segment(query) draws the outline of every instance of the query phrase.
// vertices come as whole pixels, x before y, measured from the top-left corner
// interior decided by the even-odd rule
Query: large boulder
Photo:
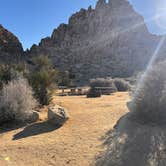
[[[49,108],[48,109],[48,122],[52,124],[57,126],[61,126],[69,119],[69,115],[66,109],[64,109],[64,108],[57,105]]]

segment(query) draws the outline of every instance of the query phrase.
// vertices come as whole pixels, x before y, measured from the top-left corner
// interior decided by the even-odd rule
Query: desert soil
[[[0,166],[58,166],[87,166],[95,164],[95,159],[104,149],[103,143],[101,138],[105,135],[106,132],[113,128],[119,118],[123,115],[128,112],[126,107],[126,103],[129,99],[128,93],[116,93],[110,96],[103,96],[100,98],[88,99],[84,96],[67,96],[65,97],[55,96],[53,102],[67,108],[69,112],[70,116],[70,120],[61,128],[57,129],[45,122],[47,112],[45,108],[41,113],[41,121],[37,123],[24,127],[6,132],[2,132],[2,129],[0,129]]]

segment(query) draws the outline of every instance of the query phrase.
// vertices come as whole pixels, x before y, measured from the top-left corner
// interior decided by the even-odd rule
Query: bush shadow
[[[29,137],[42,134],[45,133],[47,133],[58,129],[62,126],[55,126],[51,125],[48,121],[44,121],[46,122],[43,122],[32,124],[26,127],[20,132],[16,134],[13,136],[13,140],[18,140],[20,139]]]
[[[5,123],[0,126],[0,134],[5,134],[3,133],[9,132],[13,130],[16,130],[23,127],[27,126],[27,123],[22,123],[13,121],[11,122]]]

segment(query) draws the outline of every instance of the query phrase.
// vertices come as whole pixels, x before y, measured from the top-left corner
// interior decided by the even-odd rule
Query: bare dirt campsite
[[[96,157],[104,150],[102,137],[104,137],[105,133],[111,129],[116,123],[118,119],[129,111],[126,106],[126,102],[130,100],[130,98],[127,92],[122,93],[118,92],[109,96],[103,96],[100,98],[89,99],[84,96],[55,96],[52,102],[60,105],[68,109],[70,116],[70,120],[66,122],[66,124],[60,128],[56,129],[48,124],[47,125],[46,118],[46,114],[47,112],[45,108],[40,114],[40,122],[35,123],[28,126],[8,131],[0,129],[0,166],[21,166],[25,165],[30,166],[49,166],[53,165],[64,166],[68,165],[73,166],[86,166],[93,165]]]

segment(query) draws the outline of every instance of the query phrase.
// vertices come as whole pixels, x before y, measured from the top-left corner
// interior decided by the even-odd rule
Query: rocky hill
[[[0,63],[11,63],[9,62],[14,63],[12,62],[16,61],[21,58],[21,56],[23,53],[23,49],[21,44],[16,36],[7,30],[1,25],[0,26]]]
[[[58,28],[53,31],[52,35],[41,40],[40,45],[33,45],[30,50],[25,53],[27,61],[30,62],[33,57],[43,55],[48,56],[52,61],[55,67],[62,71],[68,71],[75,76],[77,83],[83,83],[92,78],[101,77],[127,77],[140,70],[145,69],[156,48],[161,36],[153,35],[149,33],[144,21],[143,17],[136,13],[130,3],[126,0],[110,0],[107,2],[104,0],[98,0],[98,1],[94,10],[91,6],[87,9],[82,9],[78,12],[72,15],[69,19],[68,24],[61,24]],[[9,63],[21,58],[23,53],[23,49],[21,44],[17,38],[10,32],[1,26],[0,27],[0,63],[5,62]],[[166,55],[166,49],[162,49],[159,55]]]
[[[42,39],[38,46],[34,44],[28,54],[31,58],[38,55],[45,55],[50,57],[57,68],[64,71],[69,71],[75,74],[77,81],[81,81],[96,77],[104,77],[111,76],[124,77],[131,76],[136,71],[144,69],[153,53],[160,38],[160,37],[150,34],[144,22],[143,17],[136,13],[130,3],[125,0],[111,0],[107,3],[103,0],[99,0],[93,10],[91,6],[86,10],[82,9],[70,17],[68,24],[61,24],[58,28],[54,30],[51,36],[46,38]]]

